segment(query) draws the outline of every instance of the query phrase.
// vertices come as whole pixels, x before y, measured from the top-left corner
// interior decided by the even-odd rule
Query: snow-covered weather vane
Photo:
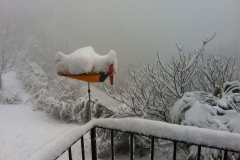
[[[117,62],[116,53],[114,50],[110,50],[108,54],[106,55],[100,55],[94,51],[95,50],[91,47],[85,47],[79,49],[68,55],[63,54],[62,52],[58,52],[55,57],[55,63],[58,75],[83,81],[88,82],[89,105],[89,107],[87,115],[87,122],[92,119],[91,118],[91,114],[90,95],[91,90],[90,89],[90,83],[95,82],[104,82],[107,77],[109,76],[111,86],[112,84],[113,86],[114,77],[114,73],[116,73],[117,69]]]

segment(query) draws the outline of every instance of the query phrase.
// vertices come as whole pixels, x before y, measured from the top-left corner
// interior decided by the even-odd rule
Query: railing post
[[[154,160],[154,137],[152,137],[151,140],[151,160]]]
[[[73,160],[72,159],[71,147],[71,145],[68,149],[69,160]]]
[[[84,136],[81,137],[81,142],[82,156],[82,160],[85,160],[85,156],[84,143]]]
[[[114,154],[114,139],[113,130],[111,130],[111,154],[112,160],[114,160],[115,159]]]
[[[201,146],[198,146],[198,151],[197,160],[200,160],[201,154]]]
[[[96,129],[97,128],[93,127],[90,132],[91,132],[91,142],[92,156],[92,160],[97,160],[97,156],[96,141]]]
[[[173,142],[174,144],[173,156],[173,160],[176,160],[176,143],[178,142],[175,141]]]
[[[131,147],[130,154],[130,160],[133,160],[133,133],[130,133],[130,143]]]
[[[224,150],[224,160],[227,160],[228,151],[226,150]]]

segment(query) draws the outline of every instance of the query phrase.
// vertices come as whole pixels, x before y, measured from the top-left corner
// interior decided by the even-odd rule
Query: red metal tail
[[[115,64],[110,64],[109,67],[109,76],[110,84],[113,85],[114,76],[114,72],[113,65]]]

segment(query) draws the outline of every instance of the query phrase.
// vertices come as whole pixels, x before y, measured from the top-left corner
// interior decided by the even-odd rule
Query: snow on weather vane
[[[110,50],[108,54],[106,55],[99,55],[99,54],[95,52],[93,48],[89,46],[90,47],[84,47],[79,49],[68,55],[63,54],[62,52],[58,52],[55,57],[55,63],[58,75],[83,81],[88,82],[89,101],[90,102],[90,84],[92,82],[104,82],[107,77],[109,76],[111,86],[114,82],[114,73],[116,73],[117,69],[117,62],[116,53],[114,50]],[[92,119],[91,118],[91,108],[90,103],[89,104],[88,114],[87,112],[88,117],[86,121],[87,122]]]
[[[112,86],[113,84],[114,78],[113,74],[116,73],[117,69],[117,62],[116,53],[114,50],[110,50],[108,54],[106,55],[100,55],[94,51],[95,50],[91,47],[85,47],[79,49],[68,55],[63,54],[62,52],[58,52],[55,57],[56,68],[59,75],[75,79],[82,80],[88,82],[104,82],[107,77],[109,76],[110,82]]]

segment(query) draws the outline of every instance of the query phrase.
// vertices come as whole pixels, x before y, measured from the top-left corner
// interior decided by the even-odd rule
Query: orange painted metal
[[[77,75],[72,75],[69,73],[58,72],[58,75],[74,79],[79,80],[81,80],[87,82],[100,82],[100,74],[95,72],[91,72],[83,74]]]

